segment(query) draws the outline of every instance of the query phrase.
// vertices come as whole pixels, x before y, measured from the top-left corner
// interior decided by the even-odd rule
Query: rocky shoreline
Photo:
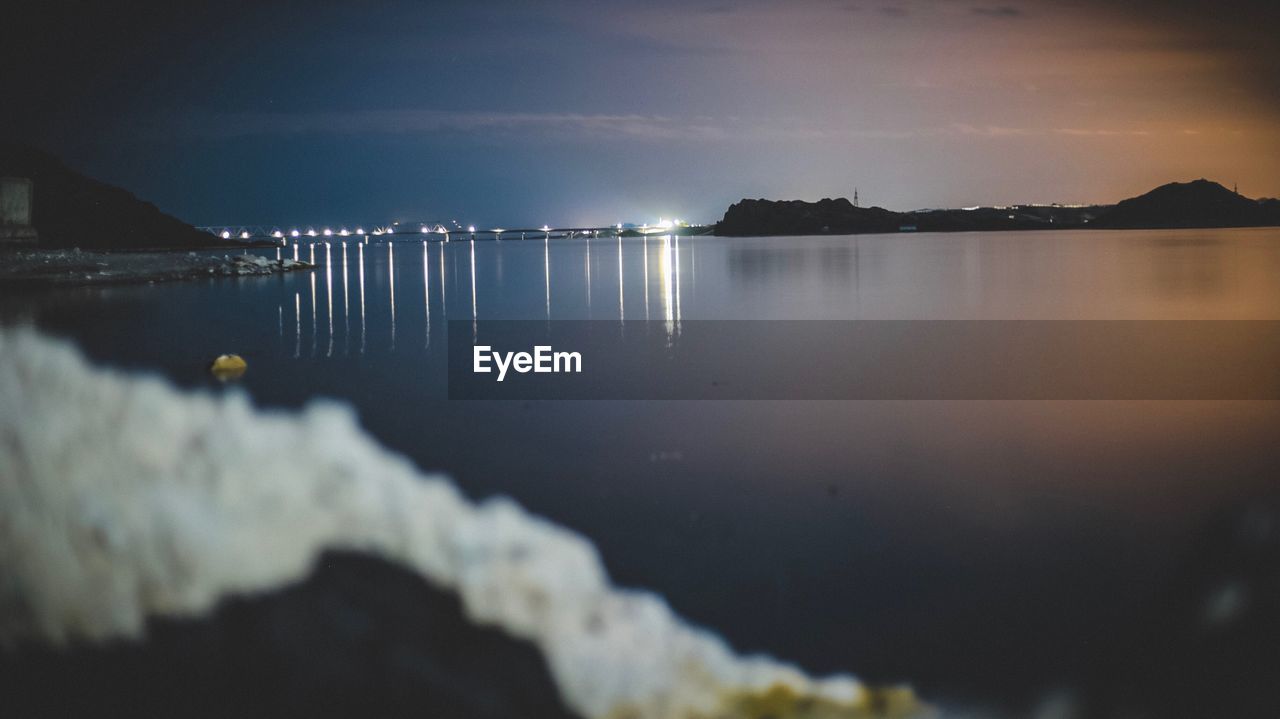
[[[7,251],[0,254],[0,286],[50,287],[66,287],[94,285],[152,283],[214,277],[260,276],[315,269],[313,264],[290,259],[274,260],[261,256],[242,254],[235,255],[172,251],[133,252],[37,249]]]

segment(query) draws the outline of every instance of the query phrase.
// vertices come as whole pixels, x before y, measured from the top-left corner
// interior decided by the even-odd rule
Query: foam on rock
[[[873,691],[847,675],[814,680],[792,666],[762,656],[738,657],[716,634],[684,624],[656,594],[612,588],[593,545],[581,536],[530,514],[506,498],[471,503],[445,477],[420,474],[407,460],[383,450],[359,428],[348,407],[316,401],[300,413],[256,411],[243,394],[182,394],[161,380],[90,368],[74,349],[25,329],[0,329],[0,560],[0,645],[143,637],[148,616],[202,616],[226,595],[269,591],[304,579],[324,549],[365,550],[399,563],[458,594],[469,619],[533,642],[540,650],[568,707],[588,717],[864,716],[926,712],[906,690]]]

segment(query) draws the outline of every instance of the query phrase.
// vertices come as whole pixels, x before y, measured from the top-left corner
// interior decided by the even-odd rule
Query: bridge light
[[[468,228],[468,232],[473,233],[476,231],[474,225],[469,225]]]
[[[366,234],[365,233],[363,229],[359,227],[355,230],[355,234],[360,235]]]
[[[324,236],[331,236],[333,233],[331,229],[327,228],[326,227],[323,231]]]
[[[394,234],[394,229],[389,227],[385,229],[386,234]]]
[[[540,229],[545,232],[549,232],[551,228],[547,225],[544,224]]]
[[[221,237],[224,239],[229,239],[230,235],[229,231],[225,230],[221,233]]]
[[[241,239],[247,239],[251,236],[250,235],[248,231],[242,231],[240,235]]]
[[[350,232],[345,228],[342,228],[339,232],[340,237],[341,236],[349,236]]]
[[[428,227],[424,226],[423,225],[420,229],[421,234],[426,234],[430,231]]]
[[[275,230],[271,233],[273,238],[281,238],[284,234],[279,230]]]
[[[308,229],[306,233],[308,237],[314,237],[318,234],[317,233],[314,229]]]
[[[293,229],[290,233],[291,237],[297,238],[300,234],[298,230],[297,229]]]

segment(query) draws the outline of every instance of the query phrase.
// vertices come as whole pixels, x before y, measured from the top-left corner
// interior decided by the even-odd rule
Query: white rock
[[[815,682],[793,667],[764,657],[738,657],[712,633],[684,624],[657,595],[611,587],[595,547],[583,537],[526,512],[506,498],[472,504],[442,476],[421,474],[410,462],[381,448],[359,428],[350,408],[319,400],[298,413],[255,411],[244,394],[181,394],[161,380],[90,368],[74,349],[25,329],[0,329],[0,545],[0,643],[140,637],[149,615],[199,615],[230,593],[266,591],[303,578],[326,547],[376,552],[458,592],[469,617],[531,641],[540,649],[568,706],[587,716],[680,717],[733,715],[725,706],[726,696],[778,686],[856,709],[867,693],[855,679],[844,675]]]

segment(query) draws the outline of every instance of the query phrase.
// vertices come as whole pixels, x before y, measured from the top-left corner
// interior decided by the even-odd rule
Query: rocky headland
[[[199,230],[126,191],[82,175],[43,151],[19,145],[0,144],[0,175],[30,179],[34,190],[28,206],[37,238],[35,243],[0,243],[0,286],[38,287],[158,282],[211,277],[266,275],[314,268],[310,263],[242,254],[250,243],[230,242]],[[235,249],[237,254],[219,254],[210,250]]]
[[[0,176],[26,177],[32,180],[34,187],[32,222],[39,236],[39,245],[44,248],[74,248],[102,250],[123,249],[194,249],[224,247],[229,244],[161,211],[154,205],[138,198],[126,190],[92,179],[71,169],[51,155],[34,148],[11,144],[0,144]]]

